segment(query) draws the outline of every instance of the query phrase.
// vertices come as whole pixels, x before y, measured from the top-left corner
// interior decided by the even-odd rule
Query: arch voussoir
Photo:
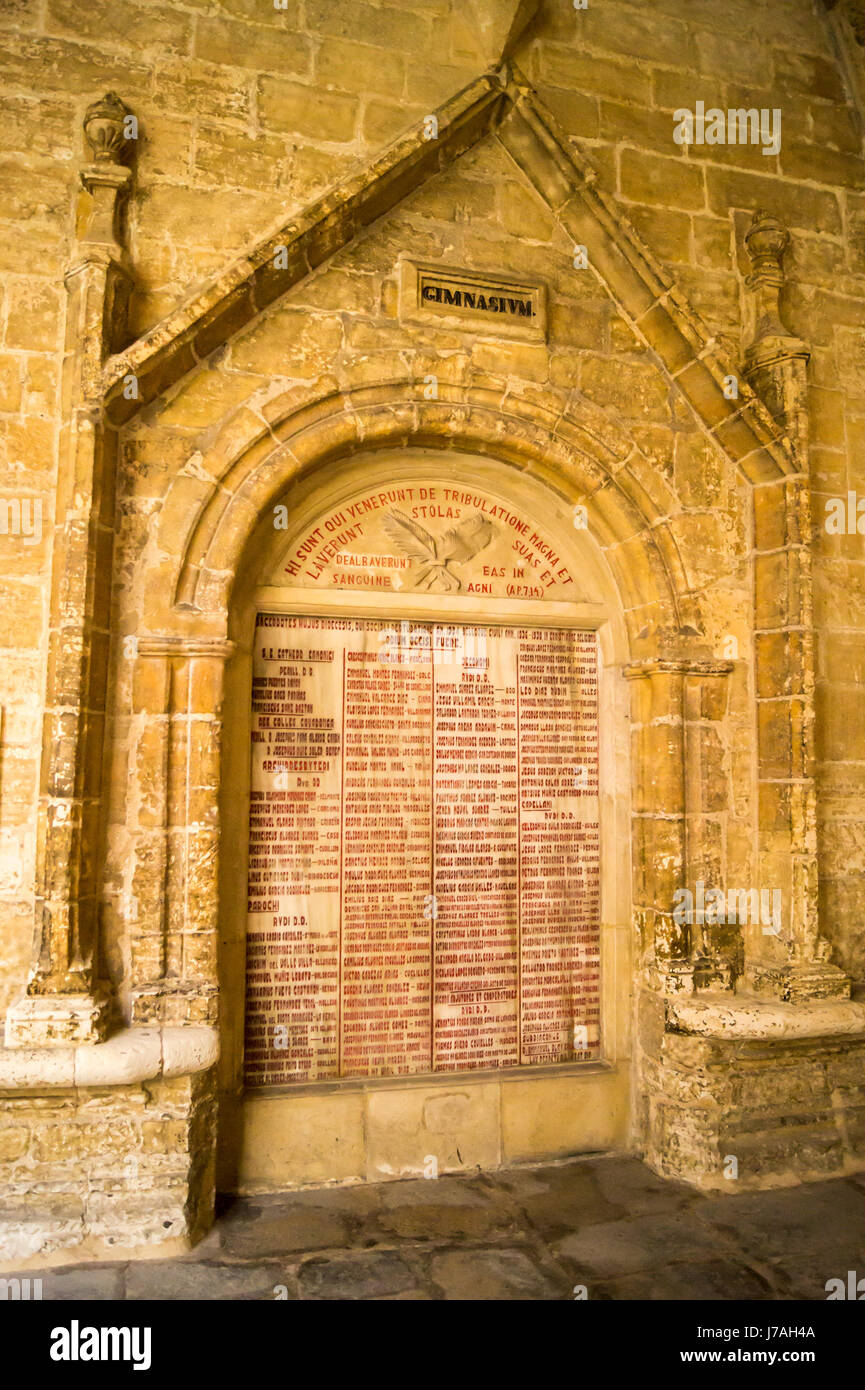
[[[605,432],[603,411],[569,392],[559,392],[560,412],[488,379],[479,387],[443,381],[438,398],[425,399],[423,385],[414,380],[367,385],[354,392],[338,391],[298,409],[293,392],[269,402],[267,419],[248,411],[237,425],[229,424],[203,459],[199,475],[220,475],[205,497],[199,480],[195,489],[197,506],[184,543],[174,591],[166,608],[200,609],[224,603],[253,529],[287,489],[315,467],[368,450],[426,447],[489,456],[541,479],[565,500],[586,505],[590,529],[605,549],[639,536],[652,554],[650,592],[641,591],[640,602],[661,600],[673,612],[685,592],[683,568],[671,537],[657,543],[658,507],[632,472],[621,464],[640,453],[622,429],[611,423]],[[165,502],[176,527],[184,506],[169,504],[177,481]],[[638,585],[626,584],[629,605],[636,602]],[[234,459],[228,457],[229,441],[238,447]]]

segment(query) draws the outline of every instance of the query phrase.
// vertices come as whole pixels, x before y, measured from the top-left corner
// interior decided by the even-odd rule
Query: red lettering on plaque
[[[599,884],[597,646],[594,633],[539,629],[475,628],[258,615],[253,680],[245,1072],[248,1085],[549,1064],[599,1056]]]

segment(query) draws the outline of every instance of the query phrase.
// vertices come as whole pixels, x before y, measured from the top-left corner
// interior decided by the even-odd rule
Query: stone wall
[[[865,1129],[865,1043],[861,1037],[832,1036],[832,1023],[823,1022],[823,1036],[794,1036],[779,1029],[773,1036],[756,1036],[728,1027],[729,1037],[697,1032],[679,1019],[665,1019],[655,998],[643,1000],[640,1047],[642,1131],[654,1135],[651,1163],[657,1172],[673,1178],[700,1171],[702,1189],[724,1191],[789,1185],[843,1175],[860,1167]]]
[[[94,206],[79,189],[84,111],[112,88],[135,114],[131,185],[121,236],[134,285],[127,324],[94,400],[110,399],[113,416],[96,454],[102,490],[84,555],[115,553],[88,578],[87,681],[103,685],[103,705],[83,703],[89,747],[82,759],[87,848],[77,862],[99,914],[95,975],[111,983],[123,1022],[212,1023],[216,1017],[221,671],[233,600],[274,498],[329,460],[380,445],[473,448],[534,475],[570,507],[589,501],[591,539],[617,579],[633,670],[634,916],[652,986],[679,988],[669,962],[688,953],[670,925],[670,898],[683,877],[746,887],[778,877],[787,916],[810,950],[816,940],[816,864],[821,924],[836,966],[860,981],[865,973],[865,717],[862,537],[826,531],[825,502],[865,487],[860,447],[865,415],[863,180],[858,47],[849,22],[817,0],[589,0],[586,10],[547,0],[509,44],[509,72],[477,82],[500,58],[501,33],[477,20],[504,7],[435,0],[393,6],[344,0],[193,0],[175,5],[18,0],[2,11],[0,173],[6,192],[0,211],[0,498],[43,503],[41,534],[0,536],[0,1010],[22,993],[32,961],[43,684],[54,681],[64,634],[49,596],[54,495],[65,435],[60,371],[81,351],[62,282]],[[524,343],[476,331],[419,329],[400,315],[399,260],[403,257],[535,277],[549,290],[549,341]],[[798,409],[794,374],[781,390],[753,372],[763,404],[745,384],[745,349],[773,326],[758,318],[771,297],[744,239],[759,208],[789,231],[777,334],[808,345],[807,413]],[[674,112],[697,105],[782,111],[781,146],[676,144]],[[256,254],[271,233],[298,249],[304,267],[280,294],[248,290]],[[224,271],[218,329],[204,316],[193,343],[178,306]],[[309,201],[354,171],[371,196],[369,216],[338,198],[308,225]],[[60,766],[78,735],[60,712],[46,739],[46,766]],[[760,983],[781,965],[758,929],[745,939]],[[46,1111],[65,1106],[84,1145],[94,1102],[46,1097]],[[125,409],[120,382],[148,358],[144,407]],[[444,114],[436,173],[418,130],[434,109]],[[150,1100],[117,1090],[107,1103],[136,1125]],[[402,134],[399,190],[376,155]],[[646,1070],[678,1067],[675,1040],[647,1054]],[[737,377],[738,405],[721,399],[724,374]],[[714,962],[711,982],[729,986],[729,964]],[[681,1168],[706,1163],[696,1137]],[[422,385],[433,375],[440,403],[426,405]],[[806,447],[811,491],[795,480]],[[62,471],[61,507],[78,496]],[[83,438],[99,409],[76,419]],[[70,1149],[66,1172],[84,1171]]]
[[[126,1251],[156,1245],[167,1251],[187,1249],[212,1222],[214,1191],[213,1151],[215,1123],[214,1076],[212,1072],[193,1077],[162,1078],[135,1085],[41,1091],[19,1094],[0,1090],[0,1186],[4,1195],[0,1260],[6,1268],[61,1261],[69,1248],[83,1259],[118,1258]]]
[[[3,792],[0,804],[3,1002],[13,999],[25,979],[30,953],[40,701],[44,667],[44,611],[57,440],[64,269],[69,252],[83,110],[103,90],[116,87],[141,122],[128,236],[136,283],[129,332],[146,330],[196,283],[475,76],[487,59],[470,23],[443,0],[398,7],[307,3],[276,11],[263,0],[159,6],[52,2],[3,9],[3,172],[7,192],[0,224],[0,263],[6,275],[2,325],[3,496],[43,500],[43,539],[31,546],[0,536],[3,553]],[[789,328],[809,343],[819,699],[821,905],[838,962],[858,976],[863,972],[862,744],[865,721],[860,666],[862,555],[858,536],[829,536],[819,523],[825,498],[862,486],[858,445],[862,428],[862,157],[858,122],[821,5],[799,0],[731,5],[599,2],[580,13],[549,3],[518,42],[513,56],[639,231],[737,361],[744,304],[742,230],[759,203],[785,219],[792,233],[785,307]],[[287,375],[312,385],[341,360],[367,379],[405,367],[403,337],[374,322],[379,308],[392,315],[394,286],[386,277],[400,251],[522,267],[531,241],[533,264],[552,281],[554,350],[548,366],[540,350],[475,349],[477,366],[573,386],[630,425],[660,479],[677,486],[698,551],[736,550],[729,500],[737,485],[657,377],[608,299],[567,268],[564,239],[505,156],[480,150],[436,189],[423,190],[378,233],[378,250],[355,248],[322,280],[276,310]],[[686,158],[672,141],[673,109],[697,102],[782,108],[784,137],[778,157],[747,146],[693,146]],[[208,395],[231,407],[256,395],[265,361],[254,330],[220,367],[193,377],[159,419],[187,441],[215,420]],[[745,779],[738,792],[738,826],[748,821]],[[154,433],[152,448],[171,459],[170,441]],[[719,626],[737,632],[735,613]]]

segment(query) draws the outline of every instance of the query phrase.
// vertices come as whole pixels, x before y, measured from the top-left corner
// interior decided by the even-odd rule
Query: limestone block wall
[[[111,982],[124,1021],[213,1022],[216,1016],[216,895],[221,669],[233,587],[249,561],[270,491],[365,446],[477,447],[547,483],[568,506],[591,500],[590,535],[618,580],[634,668],[635,914],[654,987],[671,987],[668,896],[683,875],[747,888],[776,868],[808,936],[816,865],[821,921],[836,965],[859,980],[865,973],[865,719],[862,536],[826,530],[825,502],[865,487],[860,449],[865,401],[861,50],[821,0],[590,0],[586,10],[546,0],[512,45],[506,116],[498,78],[477,96],[475,138],[453,134],[450,163],[434,176],[411,154],[404,186],[340,240],[340,212],[304,244],[336,239],[282,295],[253,314],[240,292],[213,333],[177,348],[173,373],[154,363],[147,405],[116,414],[101,454],[100,555],[114,534],[112,562],[94,565],[95,667],[108,662],[109,710],[90,709],[89,786],[104,752],[104,792],[86,810],[102,822],[81,862],[99,924],[96,975]],[[0,1012],[22,992],[33,960],[38,785],[56,477],[63,444],[60,368],[78,346],[62,283],[88,203],[78,198],[82,115],[94,99],[114,88],[138,120],[122,234],[133,287],[123,347],[156,326],[198,287],[303,213],[312,200],[488,70],[490,47],[457,0],[380,4],[338,0],[187,0],[171,7],[125,0],[22,2],[0,13],[0,270],[0,499],[14,504],[0,544]],[[523,342],[469,330],[425,330],[401,318],[398,263],[404,257],[538,278],[549,292],[549,341]],[[744,354],[760,326],[744,235],[760,207],[790,230],[781,306],[785,330],[809,346],[807,417],[777,422],[793,439],[777,444],[745,382]],[[783,139],[776,153],[745,144],[677,145],[674,112],[697,105],[781,111]],[[658,1098],[680,1061],[675,1041],[647,1050],[647,1086]],[[187,660],[158,642],[194,608],[204,616],[183,631],[203,644]],[[722,409],[707,359],[738,377],[744,409]],[[140,1116],[143,1092],[113,1092],[110,1104]],[[782,480],[806,448],[810,489]],[[11,1163],[39,1163],[39,1150],[13,1136]],[[58,763],[73,732],[61,717],[50,733]],[[816,729],[811,726],[811,625],[816,628]],[[33,1101],[17,1099],[12,1132],[27,1132]],[[558,135],[524,95],[528,83],[553,115]],[[92,1101],[68,1099],[79,1132]],[[422,396],[428,378],[437,380],[438,406]],[[759,931],[748,947],[773,962]],[[139,661],[123,642],[145,639]]]
[[[654,1135],[651,1162],[656,1171],[674,1177],[699,1171],[704,1191],[783,1186],[845,1174],[861,1167],[865,1128],[865,1042],[861,1036],[844,1035],[842,1014],[831,1004],[819,1025],[823,1035],[794,1034],[790,1010],[779,1009],[773,1034],[763,1026],[763,1034],[730,1025],[719,1035],[687,1018],[666,1017],[656,997],[643,999],[639,1045],[645,1086],[638,1103],[643,1112],[641,1129]]]
[[[77,1258],[119,1258],[125,1250],[145,1251],[149,1245],[180,1252],[205,1231],[212,1220],[214,1189],[213,1147],[215,1124],[214,1073],[207,1073],[112,1087],[44,1089],[25,1093],[0,1090],[0,1183],[4,1196],[0,1260],[5,1268],[51,1263],[71,1248]]]
[[[487,62],[477,31],[449,0],[399,5],[291,3],[284,11],[250,0],[160,6],[53,0],[4,8],[0,78],[3,94],[0,266],[4,272],[0,381],[1,495],[42,504],[41,539],[0,536],[3,555],[2,792],[0,799],[1,1004],[14,999],[26,976],[30,954],[40,702],[45,660],[45,595],[58,430],[64,289],[83,108],[110,86],[121,92],[141,123],[128,227],[136,283],[129,333],[149,328],[197,282],[475,76]],[[818,658],[821,907],[838,962],[860,977],[863,958],[861,631],[862,552],[859,536],[830,536],[820,524],[825,498],[861,488],[863,224],[860,118],[821,0],[759,0],[746,4],[600,0],[582,12],[546,3],[512,54],[662,263],[670,268],[734,360],[740,359],[746,310],[741,233],[755,206],[765,204],[786,222],[792,234],[786,304],[789,326],[811,345],[810,406]],[[737,484],[645,360],[645,354],[591,280],[566,273],[548,215],[505,157],[481,153],[389,221],[376,266],[357,247],[331,275],[279,310],[286,374],[310,387],[345,356],[360,376],[416,369],[401,358],[405,337],[372,320],[393,313],[394,286],[385,273],[410,240],[416,253],[522,268],[528,242],[539,271],[552,271],[554,350],[548,364],[537,349],[473,348],[477,366],[573,386],[630,424],[651,468],[653,486],[675,485],[697,554],[724,549]],[[675,146],[673,110],[697,102],[781,108],[784,137],[778,156],[747,146]],[[184,432],[213,423],[203,398],[217,390],[234,406],[255,394],[262,369],[254,332],[220,365],[189,382],[164,423]],[[156,433],[149,447],[164,460],[187,461],[182,446]],[[717,621],[711,641],[741,624],[733,611]],[[735,833],[747,841],[744,777]]]

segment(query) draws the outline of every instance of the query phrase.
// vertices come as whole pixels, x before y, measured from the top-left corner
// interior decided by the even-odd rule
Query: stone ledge
[[[820,1000],[794,1005],[747,995],[734,996],[710,992],[700,995],[671,999],[666,1002],[665,1031],[705,1037],[739,1040],[761,1040],[824,1037],[857,1034],[865,1035],[865,1005],[848,1000]]]
[[[56,1088],[65,1089],[128,1085],[161,1077],[170,1078],[205,1071],[216,1062],[218,1055],[218,1034],[214,1028],[200,1027],[136,1027],[124,1029],[101,1044],[56,1048],[0,1048],[0,1091],[23,1091]]]

